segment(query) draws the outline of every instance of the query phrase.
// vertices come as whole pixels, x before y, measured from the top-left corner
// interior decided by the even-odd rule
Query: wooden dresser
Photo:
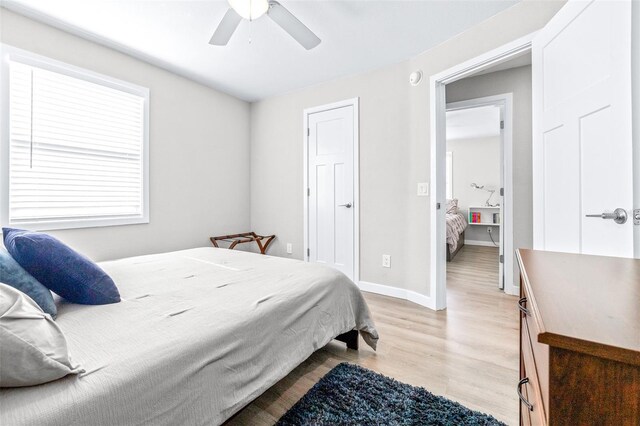
[[[516,252],[521,272],[520,327],[520,381],[518,385],[520,400],[520,421],[522,425],[640,425],[640,260],[537,251],[520,249]]]

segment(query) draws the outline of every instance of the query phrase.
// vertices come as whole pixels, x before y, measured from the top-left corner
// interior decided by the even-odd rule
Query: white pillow
[[[457,214],[458,212],[458,199],[447,199],[446,202],[446,213],[449,214]]]
[[[0,387],[16,387],[36,385],[56,380],[70,374],[76,374],[85,371],[72,364],[69,356],[66,339],[58,325],[29,297],[13,287],[0,283]]]

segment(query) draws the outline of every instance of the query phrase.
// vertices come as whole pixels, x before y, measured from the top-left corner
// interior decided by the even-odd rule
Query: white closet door
[[[308,120],[309,130],[308,139],[309,207],[309,261],[326,264],[339,270],[352,279],[354,278],[354,160],[354,118],[353,105],[310,114]]]

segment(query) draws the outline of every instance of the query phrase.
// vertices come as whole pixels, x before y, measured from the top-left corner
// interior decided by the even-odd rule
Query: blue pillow
[[[111,278],[93,262],[78,253],[52,236],[42,233],[10,228],[3,228],[5,246],[11,255],[20,265],[43,285],[67,300],[73,303],[93,305],[116,303],[120,301],[120,296],[117,288]]]
[[[0,282],[15,288],[28,296],[46,313],[50,314],[52,318],[56,319],[57,309],[50,291],[27,272],[16,262],[6,250],[0,248]]]

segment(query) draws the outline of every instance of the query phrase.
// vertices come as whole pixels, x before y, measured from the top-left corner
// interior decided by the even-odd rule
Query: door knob
[[[604,212],[600,214],[589,214],[585,217],[598,217],[604,219],[611,219],[618,224],[624,224],[627,220],[627,213],[623,208],[618,208],[611,212]]]
[[[352,204],[351,203],[347,203],[345,204],[337,205],[342,207],[351,208],[352,206]]]

